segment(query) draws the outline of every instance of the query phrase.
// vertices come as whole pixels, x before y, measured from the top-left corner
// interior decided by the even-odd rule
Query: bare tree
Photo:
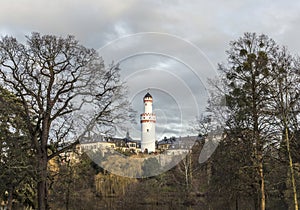
[[[91,132],[101,132],[110,131],[114,124],[123,119],[127,116],[127,102],[125,99],[124,89],[119,76],[119,69],[117,65],[111,65],[105,68],[104,63],[95,50],[86,48],[79,44],[72,35],[65,38],[48,35],[42,36],[38,33],[32,33],[31,36],[27,36],[26,44],[19,43],[15,38],[6,36],[0,42],[0,66],[1,84],[20,98],[23,107],[25,111],[25,118],[28,132],[34,149],[37,167],[38,181],[37,179],[38,202],[38,209],[47,209],[47,165],[49,160],[64,151],[78,143],[81,138]]]

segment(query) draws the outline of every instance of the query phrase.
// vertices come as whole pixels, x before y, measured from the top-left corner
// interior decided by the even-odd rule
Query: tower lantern
[[[144,111],[145,112],[140,115],[141,125],[141,149],[143,153],[147,148],[148,153],[149,152],[155,152],[155,130],[156,116],[152,111],[153,97],[148,93],[144,96],[143,100],[144,104]]]

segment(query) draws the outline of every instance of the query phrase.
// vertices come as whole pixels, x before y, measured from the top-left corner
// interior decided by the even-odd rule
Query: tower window
[[[147,132],[149,132],[149,129],[147,129]]]

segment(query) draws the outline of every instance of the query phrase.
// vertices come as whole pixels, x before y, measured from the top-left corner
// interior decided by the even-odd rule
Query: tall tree
[[[48,35],[41,36],[39,33],[32,33],[27,39],[25,44],[18,42],[15,38],[6,36],[0,42],[0,66],[1,84],[13,92],[20,100],[23,106],[26,123],[35,154],[38,177],[37,183],[38,197],[38,209],[47,209],[47,165],[49,160],[61,152],[66,150],[75,144],[84,136],[91,132],[104,132],[120,119],[126,116],[127,103],[124,99],[125,95],[123,91],[119,76],[119,68],[115,64],[105,68],[104,63],[95,50],[86,48],[78,43],[72,35],[65,38]]]
[[[250,141],[252,148],[252,163],[258,177],[257,184],[260,196],[259,195],[260,205],[262,210],[266,209],[266,202],[264,160],[265,151],[271,139],[272,129],[272,123],[275,119],[271,116],[263,113],[271,108],[269,106],[271,100],[270,91],[270,85],[274,80],[270,73],[273,70],[276,59],[276,54],[280,50],[276,42],[265,35],[257,35],[254,33],[245,33],[244,36],[230,43],[230,48],[227,52],[228,56],[228,61],[227,65],[220,65],[220,70],[226,73],[228,92],[226,102],[230,112],[230,116],[227,122],[227,126],[230,130],[234,130],[239,137],[244,133],[248,133],[244,141]]]

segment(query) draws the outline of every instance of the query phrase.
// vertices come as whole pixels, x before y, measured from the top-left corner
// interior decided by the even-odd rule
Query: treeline
[[[34,33],[27,38],[27,44],[22,44],[12,37],[4,37],[0,42],[0,73],[1,77],[0,100],[0,151],[0,184],[1,204],[11,209],[25,208],[40,209],[222,209],[299,209],[300,173],[300,61],[298,56],[289,53],[286,47],[282,47],[266,35],[258,35],[254,33],[246,33],[238,39],[231,42],[227,52],[227,62],[219,65],[220,77],[211,79],[210,97],[206,113],[196,123],[199,134],[206,140],[196,142],[193,148],[178,165],[166,172],[154,177],[139,179],[122,177],[111,174],[94,163],[83,153],[75,163],[65,156],[65,151],[71,151],[81,138],[88,138],[91,134],[112,128],[117,123],[129,119],[130,111],[119,76],[119,67],[113,64],[107,67],[95,51],[82,46],[71,36],[64,38]],[[222,138],[217,140],[218,147],[207,161],[199,163],[199,156],[205,143],[216,140],[208,140],[209,133],[217,131]],[[92,105],[94,109],[86,109]]]

